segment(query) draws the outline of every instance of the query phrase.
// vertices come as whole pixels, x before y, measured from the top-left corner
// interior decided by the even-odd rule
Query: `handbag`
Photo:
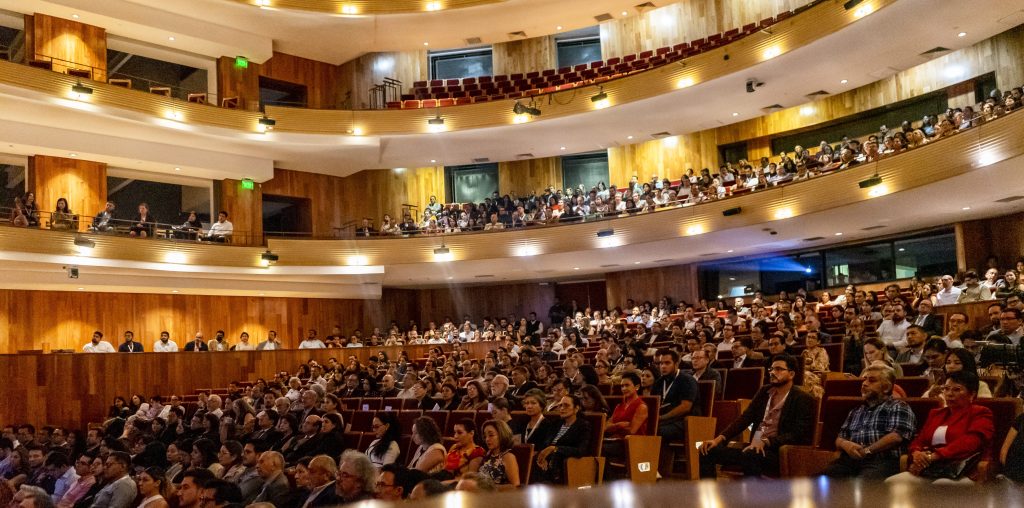
[[[964,474],[970,471],[980,462],[981,456],[981,452],[977,452],[966,458],[958,461],[946,461],[939,463],[933,463],[921,471],[919,476],[932,479],[947,479],[958,480],[964,476]]]

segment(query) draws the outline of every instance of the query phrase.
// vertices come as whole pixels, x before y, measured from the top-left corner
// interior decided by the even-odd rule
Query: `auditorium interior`
[[[1024,279],[1024,3],[1020,0],[436,0],[0,0],[0,411],[0,507],[335,506],[369,499],[422,506],[668,506],[684,496],[703,506],[1024,504]]]

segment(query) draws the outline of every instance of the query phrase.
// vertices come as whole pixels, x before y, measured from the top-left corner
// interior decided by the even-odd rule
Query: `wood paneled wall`
[[[409,168],[401,173],[391,170],[365,170],[346,177],[341,177],[280,169],[275,169],[275,178],[262,184],[262,193],[311,199],[314,236],[330,236],[335,234],[335,229],[348,222],[370,217],[377,226],[385,212],[399,221],[403,204],[417,205],[421,211],[433,194],[443,201],[444,191],[444,167]]]
[[[393,78],[402,82],[402,94],[410,93],[414,82],[427,80],[429,76],[429,65],[426,49],[416,51],[370,53],[340,65],[338,81],[338,96],[343,108],[365,109],[370,107],[368,92],[374,85],[383,83],[383,78]]]
[[[563,188],[561,157],[548,157],[535,159],[502,162],[498,163],[499,193],[503,195],[513,193],[523,196],[528,195],[532,192],[540,193],[549,186],[553,186],[558,189]]]
[[[337,108],[340,103],[338,99],[338,66],[283,53],[275,52],[271,58],[259,66],[260,75],[277,80],[304,85],[307,87],[307,99],[309,108],[318,109],[328,109]]]
[[[251,190],[243,189],[239,180],[226,179],[221,182],[220,189],[220,200],[217,212],[227,211],[229,215],[228,219],[232,224],[234,232],[232,243],[238,245],[263,245],[262,199],[261,184],[255,184],[256,188]]]
[[[959,223],[957,228],[958,238],[958,251],[962,252],[962,263],[959,268],[976,270],[983,276],[988,256],[996,256],[1002,269],[1013,267],[1017,260],[1024,255],[1024,213],[1017,213],[1000,217]]]
[[[35,192],[39,210],[47,212],[55,210],[57,200],[61,197],[67,198],[70,210],[81,216],[80,225],[83,229],[90,223],[88,218],[102,209],[107,198],[107,163],[86,160],[36,155],[28,158],[27,178],[29,191]]]
[[[313,359],[324,364],[331,356],[343,361],[351,354],[365,362],[371,354],[384,349],[391,358],[396,358],[403,349],[413,358],[423,358],[432,346],[419,346],[253,352],[105,354],[79,354],[73,355],[51,354],[0,355],[0,368],[5,374],[4,397],[0,397],[0,420],[5,424],[30,422],[38,426],[55,425],[84,430],[88,424],[102,422],[115,396],[191,394],[200,389],[225,388],[233,381],[254,381],[259,378],[272,378],[277,371],[297,372],[299,365]],[[480,358],[497,344],[492,342],[467,344],[471,357]]]
[[[238,97],[240,108],[249,111],[255,111],[259,109],[259,64],[250,62],[247,68],[236,67],[234,57],[220,57],[217,61],[217,97],[219,102],[226,98]]]
[[[554,299],[554,284],[542,285],[538,283],[506,284],[496,284],[485,286],[467,286],[419,290],[415,291],[415,307],[419,310],[421,322],[432,320],[441,320],[448,315],[456,322],[460,322],[464,315],[469,315],[478,324],[483,317],[507,317],[511,314],[521,317],[527,316],[529,312],[536,312],[541,319],[546,320],[546,315]]]
[[[698,277],[696,264],[687,264],[655,268],[615,272],[606,274],[607,302],[609,307],[624,306],[627,299],[632,299],[636,302],[650,301],[656,303],[663,297],[668,296],[676,303],[682,300],[695,303],[698,299]]]
[[[735,28],[742,28],[745,24],[758,22],[764,19],[809,3],[809,0],[780,0],[753,2],[745,0],[683,0],[666,6],[602,23],[600,29],[603,58],[619,57],[699,39]]]
[[[71,20],[54,17],[44,14],[37,13],[33,15],[25,15],[26,52],[25,57],[27,61],[34,60],[53,61],[53,70],[63,72],[69,67],[82,69],[91,68],[95,81],[106,81],[107,61],[107,35],[105,29]]]
[[[1000,90],[1024,84],[1024,69],[1018,64],[1024,57],[1024,27],[1017,27],[994,37],[861,87],[807,104],[802,104],[752,119],[709,130],[609,149],[609,165],[610,181],[619,185],[626,184],[634,173],[643,180],[654,174],[675,181],[688,167],[698,171],[704,167],[715,169],[718,163],[718,145],[747,141],[748,159],[771,155],[770,136],[807,128],[881,107],[954,85],[972,77],[994,72]],[[961,69],[956,73],[950,73],[948,69]]]
[[[557,50],[554,36],[549,35],[501,43],[497,43],[492,46],[492,66],[494,75],[518,73],[525,73],[557,68]]]

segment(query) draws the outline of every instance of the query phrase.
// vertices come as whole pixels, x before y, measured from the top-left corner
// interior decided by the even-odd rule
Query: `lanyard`
[[[663,391],[662,400],[666,399],[667,395],[678,378],[681,371],[677,370],[677,372],[672,382],[664,386],[662,390]]]
[[[534,434],[539,427],[543,420],[545,416],[541,415],[533,429],[531,430],[528,423],[524,432],[524,444],[529,441],[530,437]]]

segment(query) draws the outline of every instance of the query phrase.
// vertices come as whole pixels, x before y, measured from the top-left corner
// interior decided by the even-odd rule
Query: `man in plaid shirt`
[[[835,444],[841,455],[827,467],[824,474],[831,477],[860,477],[867,480],[880,481],[899,472],[900,455],[914,436],[916,425],[914,413],[904,401],[892,398],[892,392],[895,381],[895,373],[890,367],[872,366],[865,370],[862,388],[864,403],[850,412],[840,430]]]

